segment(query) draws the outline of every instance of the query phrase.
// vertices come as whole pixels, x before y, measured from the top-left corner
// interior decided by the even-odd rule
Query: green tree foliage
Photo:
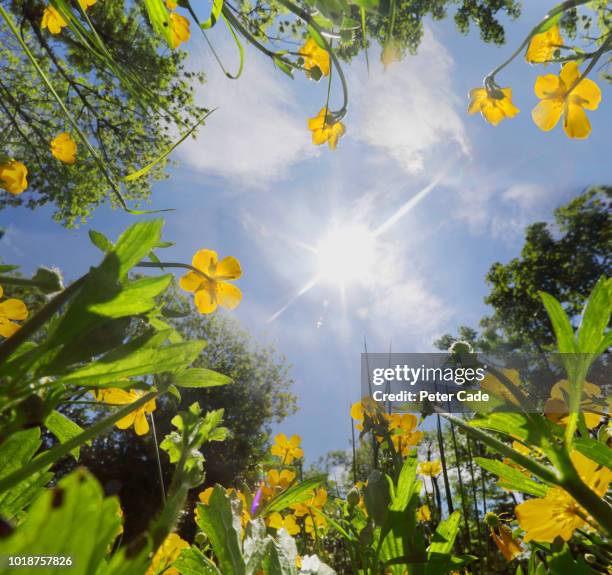
[[[66,30],[56,36],[41,28],[41,19],[46,4],[37,0],[13,0],[11,10],[27,44],[81,128],[117,179],[153,161],[176,137],[175,129],[190,125],[203,113],[193,102],[193,82],[204,78],[187,70],[185,66],[186,53],[168,50],[161,37],[152,30],[141,3],[128,3],[123,0],[106,0],[91,7],[87,13],[122,73],[138,84],[140,96],[148,92],[155,93],[155,99],[147,109],[109,67]],[[109,199],[110,189],[95,162],[79,141],[78,162],[71,166],[64,165],[49,154],[50,141],[61,132],[70,130],[67,120],[5,24],[0,22],[0,151],[21,160],[28,168],[29,189],[19,196],[0,193],[0,208],[22,204],[33,209],[46,204],[54,205],[54,218],[69,228],[84,222],[94,209]],[[153,181],[166,177],[162,161],[144,177],[126,184],[123,193],[125,198],[140,203],[148,199]]]
[[[363,30],[361,26],[361,5],[369,9],[365,12],[366,42],[369,46],[373,39],[382,46],[392,39],[399,50],[398,56],[408,53],[415,54],[423,36],[423,23],[428,17],[439,21],[452,12],[458,29],[463,33],[467,33],[472,25],[478,26],[483,41],[501,44],[505,41],[504,28],[498,20],[500,13],[516,19],[520,14],[520,3],[514,0],[379,0],[349,3],[342,0],[315,0],[305,2],[306,7],[316,8],[321,23],[338,20],[338,24],[344,22],[345,29],[335,47],[340,58],[349,60],[357,55],[364,45]],[[240,5],[240,15],[251,33],[261,39],[272,39],[279,35],[300,36],[306,32],[303,24],[290,16],[281,4],[274,1],[262,0],[255,2],[244,0]]]
[[[538,291],[546,291],[560,301],[569,317],[576,321],[589,294],[601,276],[611,276],[612,230],[609,217],[612,204],[612,187],[592,187],[554,212],[554,223],[536,222],[526,229],[525,242],[520,255],[505,264],[495,262],[485,278],[492,288],[485,300],[495,312],[481,320],[482,333],[479,337],[472,328],[460,327],[458,337],[446,334],[434,344],[445,351],[456,339],[466,339],[482,350],[520,350],[535,353],[551,349],[554,342],[549,319],[538,295]]]

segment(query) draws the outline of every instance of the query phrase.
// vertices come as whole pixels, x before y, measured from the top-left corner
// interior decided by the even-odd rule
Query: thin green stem
[[[498,73],[515,59],[529,43],[534,36],[539,33],[544,23],[564,12],[571,9],[590,2],[592,0],[568,0],[555,7],[549,12],[546,15],[541,22],[533,28],[514,53],[506,60],[485,77],[485,84],[489,81],[493,82],[497,73]]]
[[[163,473],[159,451],[159,446],[157,437],[155,424],[153,412],[149,414],[149,415],[155,448],[158,476],[159,474],[160,488],[162,497],[162,501],[165,505],[166,501],[166,495],[164,483]]]

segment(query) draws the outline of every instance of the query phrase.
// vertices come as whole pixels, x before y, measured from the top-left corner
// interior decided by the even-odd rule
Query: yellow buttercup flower
[[[293,471],[288,469],[284,469],[279,472],[277,469],[272,469],[268,471],[267,480],[267,484],[262,487],[262,492],[264,497],[268,498],[273,496],[277,493],[286,489],[292,484],[296,477],[296,473]]]
[[[79,4],[83,10],[87,10],[87,9],[95,4],[97,0],[78,0]]]
[[[541,130],[548,131],[555,127],[563,114],[564,118],[563,128],[569,138],[584,139],[590,135],[591,126],[585,110],[596,110],[601,100],[601,90],[595,82],[587,78],[581,78],[577,62],[571,61],[564,65],[559,75],[550,74],[538,77],[534,87],[535,94],[542,100],[532,111],[532,119]]]
[[[469,94],[470,98],[468,109],[469,114],[481,113],[485,120],[495,126],[499,124],[504,118],[512,118],[518,114],[520,110],[512,103],[512,92],[511,88],[499,88],[495,94],[489,93],[485,87],[472,89]]]
[[[63,132],[51,141],[51,152],[54,157],[65,164],[71,165],[76,162],[76,158],[77,146],[71,136],[68,132]]]
[[[61,33],[62,28],[66,27],[68,24],[61,15],[53,6],[50,5],[45,8],[43,15],[41,26],[43,29],[47,28],[51,34],[57,34]]]
[[[343,136],[346,131],[345,127],[341,122],[334,119],[333,115],[329,114],[327,108],[323,107],[316,117],[309,119],[308,123],[308,127],[312,132],[312,142],[316,145],[321,145],[327,142],[330,149],[336,149],[339,138]]]
[[[565,427],[570,412],[568,403],[569,401],[569,391],[570,385],[568,380],[561,380],[555,384],[551,390],[551,396],[547,401],[544,408],[544,413],[548,419]],[[583,413],[587,429],[594,429],[600,424],[603,416],[593,411],[589,411],[589,408],[596,410],[601,410],[601,407],[594,402],[594,398],[601,396],[601,389],[596,385],[588,382],[584,382],[582,391],[584,399],[580,402],[580,408]]]
[[[560,487],[551,487],[543,498],[530,499],[518,505],[515,509],[516,516],[520,525],[526,532],[524,539],[526,543],[532,540],[544,542],[551,542],[558,536],[568,542],[575,530],[585,525],[585,518],[588,514],[573,498],[570,494]],[[570,457],[579,475],[586,485],[600,497],[604,496],[612,479],[612,470],[600,465],[577,452],[573,452]]]
[[[137,435],[146,435],[149,431],[149,426],[146,415],[152,413],[156,408],[156,403],[154,398],[139,408],[133,411],[115,423],[116,427],[120,429],[126,429],[133,426]],[[109,388],[101,392],[97,399],[101,400],[110,405],[126,405],[134,402],[144,395],[144,392],[140,390],[132,390],[128,391],[118,388]]]
[[[330,57],[328,52],[320,47],[313,38],[309,38],[302,48],[299,50],[299,54],[304,60],[303,64],[304,68],[310,72],[315,68],[318,68],[322,76],[328,76],[330,72]]]
[[[525,55],[526,61],[532,63],[543,63],[547,62],[553,58],[556,52],[563,43],[563,40],[558,25],[555,25],[546,31],[533,36]]]
[[[190,22],[184,17],[174,12],[169,14],[169,19],[171,31],[171,45],[175,50],[181,43],[189,41],[190,36]]]
[[[319,488],[313,493],[312,497],[308,501],[292,505],[291,507],[294,511],[294,514],[298,517],[302,517],[309,514],[312,507],[319,509],[322,509],[326,504],[328,497],[327,491],[323,488]]]
[[[282,433],[275,436],[275,443],[270,447],[271,454],[277,456],[283,464],[291,464],[294,459],[299,459],[303,457],[304,453],[300,447],[301,439],[299,436],[294,434],[290,439],[287,439],[286,435]]]
[[[189,543],[184,540],[175,533],[170,533],[156,552],[150,565],[145,575],[155,575],[163,572],[164,575],[180,575],[179,571],[171,565],[176,561],[183,550],[189,547]]]
[[[229,256],[218,262],[217,253],[211,250],[203,249],[195,253],[192,262],[192,266],[200,271],[203,275],[190,271],[180,279],[179,286],[187,292],[195,292],[194,301],[200,313],[207,314],[213,313],[218,306],[233,309],[238,306],[242,298],[242,294],[239,288],[231,284],[227,280],[239,279],[242,273],[239,261]]]
[[[165,0],[166,7],[170,10],[172,11],[176,9],[178,5],[176,1],[174,0]]]
[[[493,540],[504,557],[509,562],[522,553],[523,549],[520,540],[514,538],[511,529],[507,526],[499,522],[496,528],[490,528],[490,533]]]
[[[14,195],[20,195],[28,186],[27,177],[28,171],[26,166],[21,162],[14,160],[10,160],[0,165],[0,188],[1,188]]]
[[[491,373],[487,372],[483,380],[480,385],[480,389],[489,393],[499,399],[502,399],[516,406],[520,405],[520,401],[515,397],[514,392],[509,389],[503,382]],[[517,388],[521,388],[522,384],[520,380],[520,375],[518,371],[513,369],[500,369],[501,373]]]
[[[351,418],[358,422],[356,427],[359,431],[363,430],[363,422],[366,416],[370,417],[374,417],[379,411],[378,405],[376,403],[371,397],[365,397],[360,401],[355,403],[351,406],[350,413]]]
[[[15,299],[8,299],[0,303],[0,335],[6,338],[10,337],[19,330],[21,326],[15,323],[11,320],[25,320],[28,316],[28,311],[26,305],[21,300]],[[3,289],[0,285],[0,299],[3,295]]]
[[[430,508],[426,505],[421,505],[417,510],[416,514],[417,520],[422,522],[431,520],[431,513]]]
[[[304,521],[304,528],[305,532],[313,538],[316,538],[316,534],[327,527],[327,522],[324,517],[316,513],[314,513],[307,516]]]
[[[434,477],[440,474],[442,470],[441,464],[439,460],[432,461],[419,462],[417,472],[422,475],[432,477]]]
[[[300,528],[296,521],[295,515],[290,514],[284,517],[278,512],[273,512],[267,519],[266,521],[269,527],[277,530],[283,528],[291,535],[295,535],[300,532]]]

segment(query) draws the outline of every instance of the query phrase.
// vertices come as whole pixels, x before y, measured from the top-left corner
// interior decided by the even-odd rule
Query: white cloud
[[[255,185],[261,185],[284,176],[287,168],[295,162],[316,152],[311,145],[304,115],[296,103],[296,91],[290,80],[276,69],[269,60],[260,57],[252,50],[246,50],[244,72],[238,80],[230,80],[225,76],[208,52],[204,57],[193,56],[195,68],[208,70],[206,82],[197,90],[196,99],[198,104],[217,109],[200,132],[197,140],[190,140],[179,147],[178,158],[197,170]],[[221,57],[224,62],[234,62],[235,54],[221,46]]]
[[[385,71],[381,65],[371,67],[369,77],[363,73],[358,75],[350,88],[352,96],[356,101],[356,113],[352,120],[351,134],[388,153],[407,173],[417,173],[422,171],[429,154],[435,149],[439,153],[444,146],[458,148],[465,154],[470,153],[461,116],[458,110],[458,101],[451,88],[452,56],[428,29],[425,34],[417,56],[408,55],[401,61],[393,64]]]
[[[523,209],[531,209],[540,206],[543,201],[551,194],[552,190],[541,185],[533,183],[518,183],[513,185],[503,192],[502,197],[506,202],[513,202]]]

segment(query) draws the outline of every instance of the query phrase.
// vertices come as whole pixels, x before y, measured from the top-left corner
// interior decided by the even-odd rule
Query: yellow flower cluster
[[[436,477],[441,473],[442,469],[441,463],[438,459],[433,461],[428,461],[420,462],[417,469],[418,473],[424,476],[432,477]]]
[[[370,397],[365,397],[351,406],[350,414],[352,419],[358,422],[356,427],[359,431],[363,431],[366,418],[370,422],[377,441],[381,444],[385,439],[383,428],[387,431],[390,437],[395,451],[403,456],[407,456],[413,447],[419,444],[425,435],[417,429],[418,419],[415,415],[406,413],[402,414],[398,413],[388,414],[381,410],[379,405]]]
[[[304,454],[303,450],[300,448],[301,440],[300,436],[294,434],[289,440],[285,434],[281,433],[275,436],[275,441],[270,450],[271,454],[279,458],[282,465],[290,465],[294,460],[302,458]]]
[[[180,279],[179,286],[186,291],[194,293],[194,303],[201,314],[209,314],[214,312],[218,306],[233,309],[238,306],[242,298],[242,294],[239,288],[228,282],[240,278],[242,273],[239,261],[235,258],[229,256],[219,261],[216,252],[206,249],[201,249],[193,257],[191,266],[199,271],[190,271]]]
[[[563,127],[567,136],[573,139],[587,139],[591,132],[591,126],[585,110],[596,111],[601,101],[601,90],[595,82],[581,75],[577,61],[571,60],[563,64],[559,75],[549,74],[537,78],[534,87],[535,94],[541,101],[530,113],[534,122],[542,131],[551,131],[563,116]],[[512,92],[510,88],[500,88],[488,86],[471,90],[468,111],[471,115],[480,112],[487,122],[496,125],[506,118],[514,118],[520,111],[512,102]],[[525,57],[528,62],[545,64],[555,57],[556,53],[564,43],[557,25],[541,33],[534,35],[529,44]]]
[[[153,557],[151,564],[147,570],[145,575],[155,575],[163,572],[166,575],[180,575],[179,571],[171,565],[178,559],[183,549],[189,548],[189,543],[175,533],[171,533],[166,538]]]
[[[545,405],[544,412],[548,419],[560,425],[565,426],[570,413],[569,404],[568,406],[570,385],[568,380],[561,380],[555,384],[551,390],[551,394]],[[601,412],[605,409],[605,405],[598,405],[595,400],[603,395],[600,387],[586,381],[583,386],[583,394],[584,398],[580,404],[580,408],[583,413],[586,427],[589,429],[594,429],[600,424],[603,418]]]
[[[0,335],[6,338],[10,337],[19,330],[20,326],[12,320],[25,320],[28,316],[28,311],[26,305],[21,300],[12,298],[4,301],[0,302]],[[3,295],[3,289],[0,285],[0,299]]]

